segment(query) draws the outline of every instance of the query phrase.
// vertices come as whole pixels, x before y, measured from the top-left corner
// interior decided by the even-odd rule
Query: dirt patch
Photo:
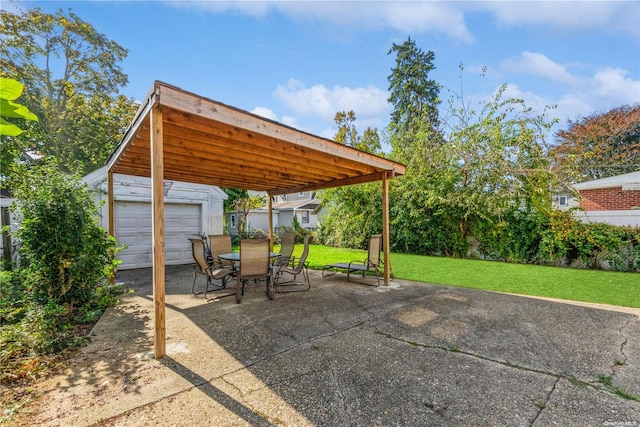
[[[87,345],[46,361],[47,366],[34,377],[24,378],[3,387],[1,397],[3,425],[22,426],[47,425],[64,425],[69,423],[59,421],[66,419],[68,415],[89,407],[114,405],[113,398],[135,390],[145,378],[145,372],[159,365],[148,352],[153,343],[148,331],[147,323],[150,318],[147,310],[125,298],[121,304],[108,310],[93,327],[88,335],[89,339]]]

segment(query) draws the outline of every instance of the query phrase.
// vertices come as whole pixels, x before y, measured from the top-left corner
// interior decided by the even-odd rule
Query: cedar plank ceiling
[[[275,195],[381,180],[384,174],[389,178],[405,174],[405,165],[318,137],[261,117],[185,91],[157,80],[148,96],[139,109],[132,124],[107,162],[107,168],[115,173],[151,177],[150,141],[151,137],[151,111],[158,107],[162,113],[164,179],[268,192]]]

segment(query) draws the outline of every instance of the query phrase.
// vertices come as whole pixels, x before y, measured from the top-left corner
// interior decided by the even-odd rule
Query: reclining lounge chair
[[[365,272],[374,271],[377,279],[377,286],[380,286],[380,278],[382,271],[383,262],[380,255],[382,248],[382,235],[380,234],[370,236],[368,244],[368,257],[363,261],[352,261],[348,263],[344,262],[330,264],[323,267],[322,276],[325,277],[335,274],[339,270],[346,270],[347,274],[347,281],[349,281],[351,271],[352,272],[361,272],[364,279]],[[327,273],[328,270],[334,272]]]

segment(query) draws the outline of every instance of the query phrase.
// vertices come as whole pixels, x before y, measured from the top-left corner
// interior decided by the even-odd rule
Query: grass
[[[395,278],[414,281],[528,295],[640,308],[640,274],[552,267],[484,261],[391,253],[391,264]],[[308,260],[311,269],[320,269],[326,264],[365,259],[367,251],[311,245]],[[296,245],[295,256],[301,254],[303,245]]]

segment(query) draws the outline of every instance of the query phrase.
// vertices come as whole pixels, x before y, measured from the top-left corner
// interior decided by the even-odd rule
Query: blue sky
[[[429,76],[442,85],[443,117],[447,117],[446,100],[463,89],[465,99],[472,102],[489,97],[503,84],[508,84],[507,95],[525,99],[527,105],[540,112],[548,105],[558,106],[550,114],[560,120],[556,129],[565,128],[568,121],[623,105],[640,102],[640,1],[567,1],[563,2],[495,1],[390,2],[386,1],[251,1],[229,2],[165,1],[20,1],[12,3],[3,2],[2,9],[41,7],[45,12],[71,8],[74,13],[130,52],[122,67],[130,82],[121,92],[138,100],[144,99],[154,80],[160,80],[198,94],[331,139],[337,129],[332,119],[337,111],[354,109],[357,117],[356,125],[361,134],[368,125],[382,130],[389,122],[388,79],[396,57],[387,54],[393,43],[402,43],[410,36],[423,51],[434,51],[436,70]]]

